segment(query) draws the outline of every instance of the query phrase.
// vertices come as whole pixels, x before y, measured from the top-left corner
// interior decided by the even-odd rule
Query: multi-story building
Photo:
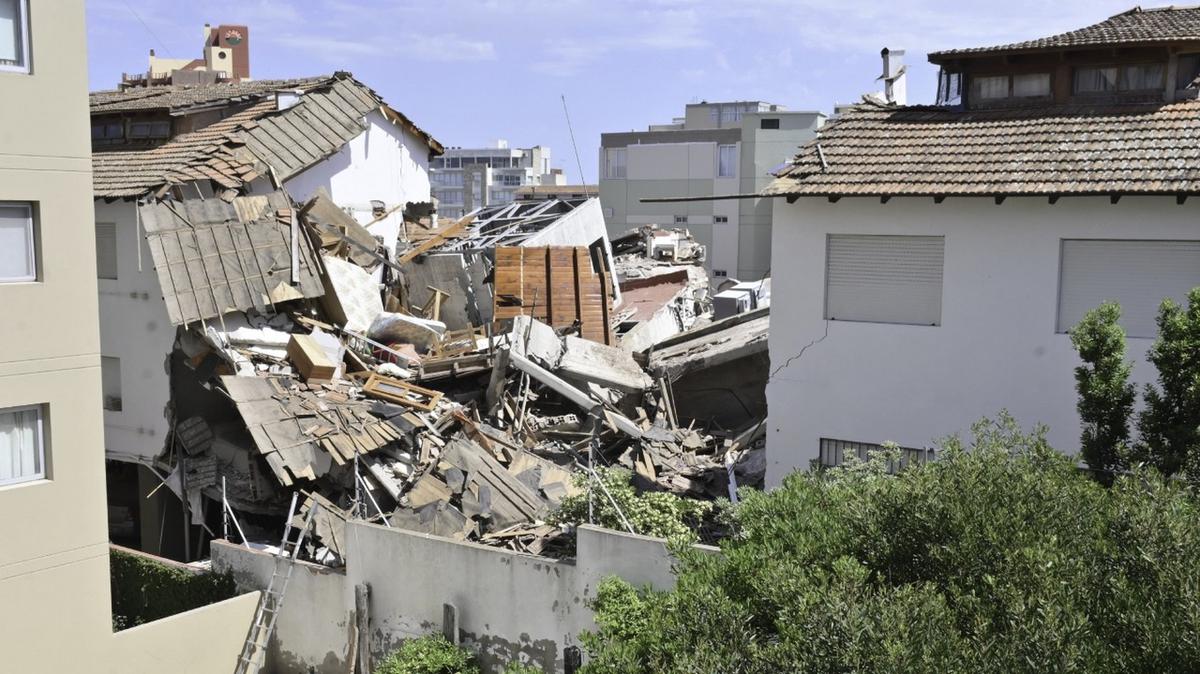
[[[30,13],[31,0],[0,0],[0,101],[0,204],[0,369],[0,587],[0,669],[6,672],[65,672],[84,668],[105,672],[230,672],[256,606],[253,594],[114,634],[111,610],[101,394],[100,339],[93,220],[83,0],[41,0]]]
[[[710,199],[714,197],[757,194],[771,182],[770,172],[795,154],[796,149],[811,139],[826,117],[815,111],[788,111],[783,106],[757,101],[688,104],[683,118],[677,118],[670,124],[652,125],[645,131],[602,133],[600,155],[600,198],[611,237],[646,224],[687,228],[708,251],[706,266],[714,277],[760,278],[769,272],[772,212],[772,199]],[[642,199],[676,199],[696,196],[705,200],[645,203]]]
[[[438,212],[441,217],[458,218],[478,208],[506,204],[515,200],[518,188],[531,185],[562,185],[566,179],[560,170],[550,168],[550,149],[540,146],[528,148],[509,148],[507,142],[499,140],[495,147],[474,149],[454,147],[447,148],[444,155],[430,162],[430,178],[433,196],[438,200]]]

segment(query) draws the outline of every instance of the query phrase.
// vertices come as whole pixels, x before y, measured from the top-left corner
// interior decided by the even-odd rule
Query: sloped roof
[[[377,94],[347,73],[336,73],[328,77],[229,83],[193,86],[171,86],[136,88],[121,92],[98,92],[91,94],[92,114],[162,110],[180,114],[206,108],[252,103],[250,107],[198,131],[180,135],[159,146],[141,149],[99,148],[93,153],[94,195],[99,198],[135,197],[154,192],[164,186],[207,177],[225,188],[237,188],[271,166],[280,179],[287,179],[333,154],[365,129],[364,116],[377,109],[391,122],[423,139],[435,154],[443,151],[442,145],[400,113],[387,106]],[[306,92],[295,106],[277,111],[273,94],[280,89],[299,89]]]
[[[1001,45],[950,50],[931,53],[928,59],[936,63],[957,56],[977,56],[996,53],[1018,51],[1030,51],[1118,45],[1158,44],[1185,41],[1200,41],[1200,7],[1181,7],[1170,6],[1145,9],[1137,7],[1090,26],[1060,34],[1027,41]]]
[[[236,189],[260,174],[253,159],[238,151],[243,145],[239,132],[244,126],[254,124],[255,119],[275,109],[274,101],[267,100],[193,133],[182,134],[161,145],[151,148],[132,150],[116,146],[95,149],[92,158],[94,196],[98,198],[119,198],[136,197],[153,192],[165,185],[177,184],[193,180],[209,179],[228,189]]]
[[[1104,106],[1067,105],[1017,109],[967,111],[928,106],[896,107],[867,102],[856,106],[825,126],[764,191],[764,195],[838,196],[1083,195],[1200,193],[1200,100],[1168,104]]]
[[[293,285],[291,277],[292,263],[291,220],[294,215],[289,198],[280,190],[266,195],[240,196],[232,200],[188,198],[177,201],[154,201],[138,207],[170,321],[176,325],[216,318],[226,313],[254,308],[261,311],[276,302],[323,295],[324,289],[318,277],[316,256],[305,242],[295,247],[300,254],[296,260],[297,282]]]
[[[173,114],[182,114],[217,105],[222,106],[232,103],[253,101],[272,96],[277,90],[290,89],[307,90],[327,82],[333,75],[290,79],[239,81],[200,85],[173,85],[127,88],[129,89],[92,92],[89,96],[91,113],[136,112],[154,110],[168,110]]]

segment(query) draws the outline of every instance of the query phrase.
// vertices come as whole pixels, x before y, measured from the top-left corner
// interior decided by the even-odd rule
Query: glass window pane
[[[1116,67],[1110,67],[1090,68],[1076,68],[1074,75],[1074,93],[1099,93],[1110,92],[1116,90],[1117,71]]]
[[[0,66],[19,67],[24,67],[24,52],[22,4],[24,0],[0,0]]]
[[[977,76],[972,79],[972,95],[975,100],[987,100],[1007,98],[1009,94],[1009,77],[1006,75],[998,76]]]
[[[1021,74],[1013,76],[1013,97],[1043,97],[1051,95],[1051,81],[1049,73],[1035,73],[1033,74]]]
[[[718,177],[734,177],[736,174],[736,145],[720,145],[718,148]]]
[[[41,423],[41,410],[35,407],[0,410],[0,485],[15,483],[44,477]]]
[[[1139,64],[1122,67],[1121,89],[1134,91],[1159,89],[1163,87],[1163,80],[1165,70],[1163,64]]]
[[[36,275],[31,207],[24,204],[0,204],[0,282],[36,281]]]

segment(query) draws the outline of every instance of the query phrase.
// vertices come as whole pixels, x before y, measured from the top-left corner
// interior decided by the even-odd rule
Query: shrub
[[[721,556],[681,550],[677,587],[669,592],[638,590],[617,579],[603,582],[593,603],[598,630],[582,637],[591,657],[586,672],[932,672],[1185,672],[1200,662],[1200,529],[1200,507],[1185,488],[1145,468],[1117,477],[1109,489],[1079,472],[1071,460],[1048,448],[1040,431],[1025,435],[1008,416],[977,424],[971,449],[954,439],[944,443],[939,460],[892,475],[862,468],[790,475],[775,492],[748,492],[732,512],[738,534],[722,543]]]
[[[1149,463],[1170,476],[1200,459],[1200,287],[1189,292],[1186,310],[1167,298],[1161,305],[1157,320],[1159,335],[1146,356],[1158,370],[1158,386],[1147,385],[1144,394],[1145,408],[1139,416],[1139,430],[1142,441],[1139,446],[1138,458]]]
[[[698,538],[694,530],[713,509],[713,503],[684,498],[665,492],[650,492],[638,493],[631,481],[631,472],[620,468],[598,468],[597,473],[604,488],[593,488],[586,473],[578,473],[572,478],[581,492],[564,498],[558,510],[552,514],[550,521],[555,524],[570,523],[576,524],[589,522],[589,488],[591,492],[592,508],[596,523],[610,529],[626,531],[626,519],[637,534],[694,542]],[[624,521],[613,502],[625,516]]]
[[[1130,435],[1129,422],[1135,399],[1135,389],[1129,380],[1133,364],[1125,359],[1126,341],[1125,331],[1118,323],[1121,313],[1120,305],[1108,302],[1087,313],[1083,320],[1071,331],[1070,338],[1084,364],[1075,368],[1076,387],[1079,397],[1077,407],[1082,426],[1081,455],[1090,468],[1105,471],[1116,471],[1125,467]]]
[[[532,665],[523,664],[516,662],[510,662],[503,671],[503,674],[544,674],[543,670]]]
[[[125,629],[197,608],[233,597],[236,593],[235,582],[230,574],[195,573],[170,566],[136,554],[113,550],[110,553],[110,575],[113,621],[114,630]]]
[[[479,674],[480,670],[469,651],[461,647],[453,645],[442,634],[435,634],[406,641],[401,648],[387,656],[377,667],[374,674]]]

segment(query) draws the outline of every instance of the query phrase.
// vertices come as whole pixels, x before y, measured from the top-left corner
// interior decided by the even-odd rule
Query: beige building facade
[[[15,672],[65,672],[83,668],[108,672],[172,671],[189,672],[230,672],[254,610],[256,596],[252,594],[117,634],[112,633],[105,496],[101,382],[83,0],[0,0],[0,99],[11,103],[0,106],[0,387],[0,601],[0,670]],[[163,639],[165,634],[186,629],[189,638]]]

